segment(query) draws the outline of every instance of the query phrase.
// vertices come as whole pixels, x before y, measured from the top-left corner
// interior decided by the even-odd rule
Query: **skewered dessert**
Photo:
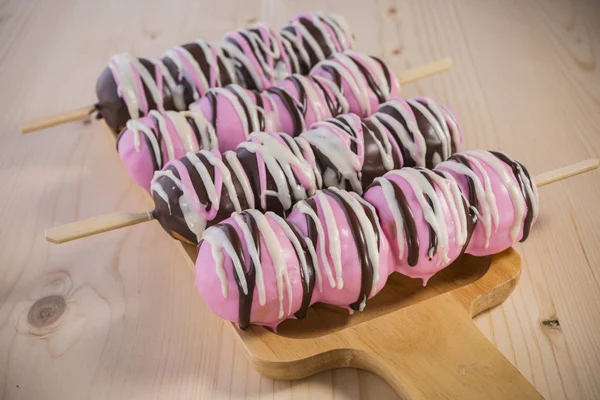
[[[254,131],[270,131],[281,132],[296,136],[316,122],[350,112],[363,118],[371,115],[378,105],[399,95],[399,84],[386,65],[376,58],[352,51],[337,54],[316,67],[314,76],[293,75],[285,79],[281,83],[262,92],[248,90],[234,83],[222,88],[209,89],[200,100],[192,105],[191,109],[196,112],[150,111],[149,115],[138,120],[130,120],[117,138],[117,148],[125,167],[137,183],[148,190],[154,171],[160,170],[168,161],[182,157],[188,152],[197,152],[203,149],[210,150],[217,148],[222,152],[234,149]],[[320,75],[324,71],[329,71],[331,76],[326,78]]]
[[[112,57],[107,67],[100,76],[96,84],[98,118],[103,118],[114,132],[119,132],[129,119],[136,119],[154,110],[186,110],[190,104],[204,95],[208,89],[235,83],[249,89],[263,90],[290,75],[296,73],[307,73],[315,64],[337,52],[353,48],[353,38],[343,17],[310,12],[295,17],[278,33],[263,25],[247,29],[240,29],[226,35],[223,41],[215,44],[200,40],[169,49],[161,59],[138,58],[125,54],[118,54]]]
[[[525,240],[537,217],[538,195],[535,184],[523,165],[501,152],[470,151],[457,154],[434,169],[408,168],[390,172],[375,181],[362,198],[356,194],[335,188],[317,191],[313,197],[298,202],[286,219],[272,212],[262,213],[255,209],[237,213],[221,223],[207,229],[200,244],[196,267],[196,284],[207,305],[219,316],[237,323],[244,330],[250,323],[274,327],[287,318],[304,316],[308,307],[317,302],[347,307],[351,310],[363,310],[368,299],[379,293],[392,271],[423,279],[424,285],[431,276],[457,259],[463,252],[479,255],[488,255],[504,250],[519,240]]]
[[[162,170],[156,173],[150,186],[155,206],[153,215],[174,238],[191,243],[198,243],[206,226],[219,222],[234,213],[249,209],[267,210],[283,215],[290,210],[293,204],[312,195],[320,188],[336,187],[353,191],[360,194],[373,180],[391,170],[409,166],[432,167],[461,149],[462,134],[454,115],[445,107],[428,98],[394,99],[382,104],[375,114],[362,120],[355,114],[346,114],[313,124],[312,128],[295,138],[281,133],[255,132],[233,152],[203,151],[188,154],[182,158],[168,162]]]

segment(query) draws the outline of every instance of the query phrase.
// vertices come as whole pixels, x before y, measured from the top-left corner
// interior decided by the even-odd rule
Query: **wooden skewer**
[[[446,58],[439,60],[426,64],[420,66],[401,73],[397,76],[400,83],[405,84],[413,82],[445,71],[451,68],[452,64],[452,60],[449,58]]]
[[[155,217],[153,211],[139,213],[117,212],[101,216],[95,217],[48,229],[45,232],[46,240],[50,242],[58,244],[117,229],[153,220]],[[600,161],[597,159],[591,159],[547,172],[534,177],[534,183],[539,187],[583,173],[593,170],[599,167]]]
[[[117,212],[91,218],[52,228],[46,230],[46,240],[53,243],[58,244],[117,229],[138,224],[144,222],[150,221],[155,218],[151,210],[150,212],[135,213],[123,212]]]
[[[573,164],[537,175],[534,179],[537,187],[541,187],[561,180],[596,169],[599,167],[600,161],[596,157]]]
[[[24,123],[21,127],[21,133],[25,134],[36,131],[67,123],[87,119],[96,109],[94,105],[90,105],[79,109],[72,110],[65,112],[43,117],[35,120]]]
[[[92,105],[86,107],[44,117],[24,123],[21,127],[21,133],[25,134],[48,128],[70,122],[86,119],[97,109]],[[403,72],[398,75],[399,82],[402,84],[410,83],[447,70],[452,66],[452,60],[449,58],[444,58]]]

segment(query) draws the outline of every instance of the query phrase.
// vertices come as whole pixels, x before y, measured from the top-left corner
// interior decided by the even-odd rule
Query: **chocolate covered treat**
[[[148,190],[153,172],[160,169],[170,160],[184,156],[188,152],[196,152],[200,149],[212,150],[216,144],[221,152],[234,149],[254,131],[270,131],[281,132],[297,136],[315,123],[348,112],[350,101],[364,103],[366,108],[356,107],[355,114],[362,118],[368,117],[371,113],[366,113],[377,105],[397,96],[400,90],[398,82],[386,65],[373,57],[355,52],[345,52],[325,61],[330,68],[346,70],[347,64],[355,66],[343,73],[344,79],[340,80],[334,75],[292,75],[276,85],[261,92],[245,89],[237,84],[230,84],[223,88],[210,88],[202,98],[190,107],[196,114],[186,113],[186,119],[192,125],[192,129],[186,124],[160,124],[156,120],[173,120],[172,113],[152,111],[150,116],[144,117],[137,121],[130,121],[118,137],[117,147],[124,165],[138,184]],[[211,128],[219,141],[210,143],[212,147],[203,147],[200,140],[196,140],[188,134],[192,130],[203,133],[199,126]],[[430,115],[432,110],[427,109],[427,105],[414,100],[408,108],[414,109],[419,118],[424,118],[423,113]],[[448,158],[452,143],[445,149],[431,148],[430,153],[444,152],[443,159]],[[369,82],[383,86],[375,91],[369,89]],[[349,80],[360,87],[353,91],[348,85]],[[442,114],[447,113],[442,107],[434,112]],[[416,125],[412,121],[406,129],[412,129]],[[320,63],[314,70],[321,71]],[[397,114],[404,111],[388,110]],[[441,124],[441,129],[447,129],[447,125]],[[355,65],[364,65],[369,67],[359,68]],[[398,126],[390,129],[402,129]],[[402,116],[394,115],[391,119]]]
[[[294,138],[284,133],[255,132],[233,152],[203,151],[168,162],[162,170],[156,173],[150,187],[156,208],[154,214],[166,231],[176,238],[191,243],[198,243],[206,227],[230,216],[232,212],[240,212],[246,209],[268,210],[284,216],[295,203],[312,195],[317,190],[328,186],[351,190],[360,194],[375,179],[388,171],[408,166],[434,167],[431,162],[448,157],[441,149],[460,150],[462,135],[453,115],[431,99],[418,98],[408,100],[394,99],[380,106],[380,110],[365,120],[353,114],[346,114],[314,124],[309,130]],[[424,118],[418,119],[413,111],[417,105],[423,105]]]
[[[114,55],[96,83],[98,118],[104,118],[111,129],[115,132],[122,130],[128,120],[148,115],[150,111],[186,110],[191,103],[200,99],[208,89],[235,83],[249,89],[263,90],[294,73],[306,73],[319,61],[331,55],[332,51],[344,51],[352,48],[351,35],[343,18],[316,13],[296,17],[283,28],[285,36],[263,25],[231,32],[220,43],[211,43],[200,40],[170,49],[160,59],[138,58],[125,54]]]
[[[310,198],[298,202],[286,220],[273,212],[262,213],[257,210],[249,210],[232,216],[222,223],[207,229],[200,244],[196,265],[196,286],[209,308],[220,317],[235,322],[243,329],[252,324],[274,327],[287,318],[302,318],[310,305],[320,302],[359,311],[383,288],[390,274],[396,272],[427,281],[433,274],[449,265],[462,254],[491,255],[510,247],[518,240],[524,240],[537,217],[538,195],[535,184],[523,165],[503,153],[483,151],[470,151],[456,155],[433,170],[410,168],[390,172],[377,180],[361,199],[357,194],[333,188],[318,191]]]

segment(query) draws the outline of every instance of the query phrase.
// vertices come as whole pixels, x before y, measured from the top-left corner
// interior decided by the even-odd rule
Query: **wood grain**
[[[397,72],[448,55],[455,61],[451,72],[405,86],[405,96],[427,95],[451,105],[461,117],[467,148],[498,148],[523,161],[534,174],[600,155],[600,3],[594,0],[568,1],[437,0],[391,1],[307,1],[299,2],[204,0],[161,1],[5,0],[0,3],[0,141],[1,215],[0,244],[0,399],[154,398],[385,399],[398,397],[384,381],[369,373],[351,369],[326,372],[298,381],[275,381],[260,376],[250,365],[228,328],[208,311],[196,293],[178,246],[155,224],[134,227],[59,246],[45,243],[43,231],[48,227],[118,210],[143,211],[152,206],[144,193],[128,179],[100,125],[77,123],[22,137],[18,130],[21,122],[93,102],[95,80],[111,54],[123,50],[142,55],[158,55],[168,47],[197,37],[216,39],[227,31],[259,19],[276,27],[298,11],[319,9],[344,13],[354,29],[359,49],[385,58]],[[513,295],[504,304],[475,318],[479,328],[546,399],[600,399],[600,286],[599,173],[595,171],[540,189],[541,217],[527,243],[516,246],[523,259],[523,275]]]

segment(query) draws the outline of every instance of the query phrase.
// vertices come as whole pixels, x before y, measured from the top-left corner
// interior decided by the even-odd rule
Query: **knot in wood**
[[[66,309],[66,301],[64,297],[59,295],[50,295],[37,300],[30,308],[27,319],[29,324],[35,328],[43,328],[53,324],[63,315]]]

